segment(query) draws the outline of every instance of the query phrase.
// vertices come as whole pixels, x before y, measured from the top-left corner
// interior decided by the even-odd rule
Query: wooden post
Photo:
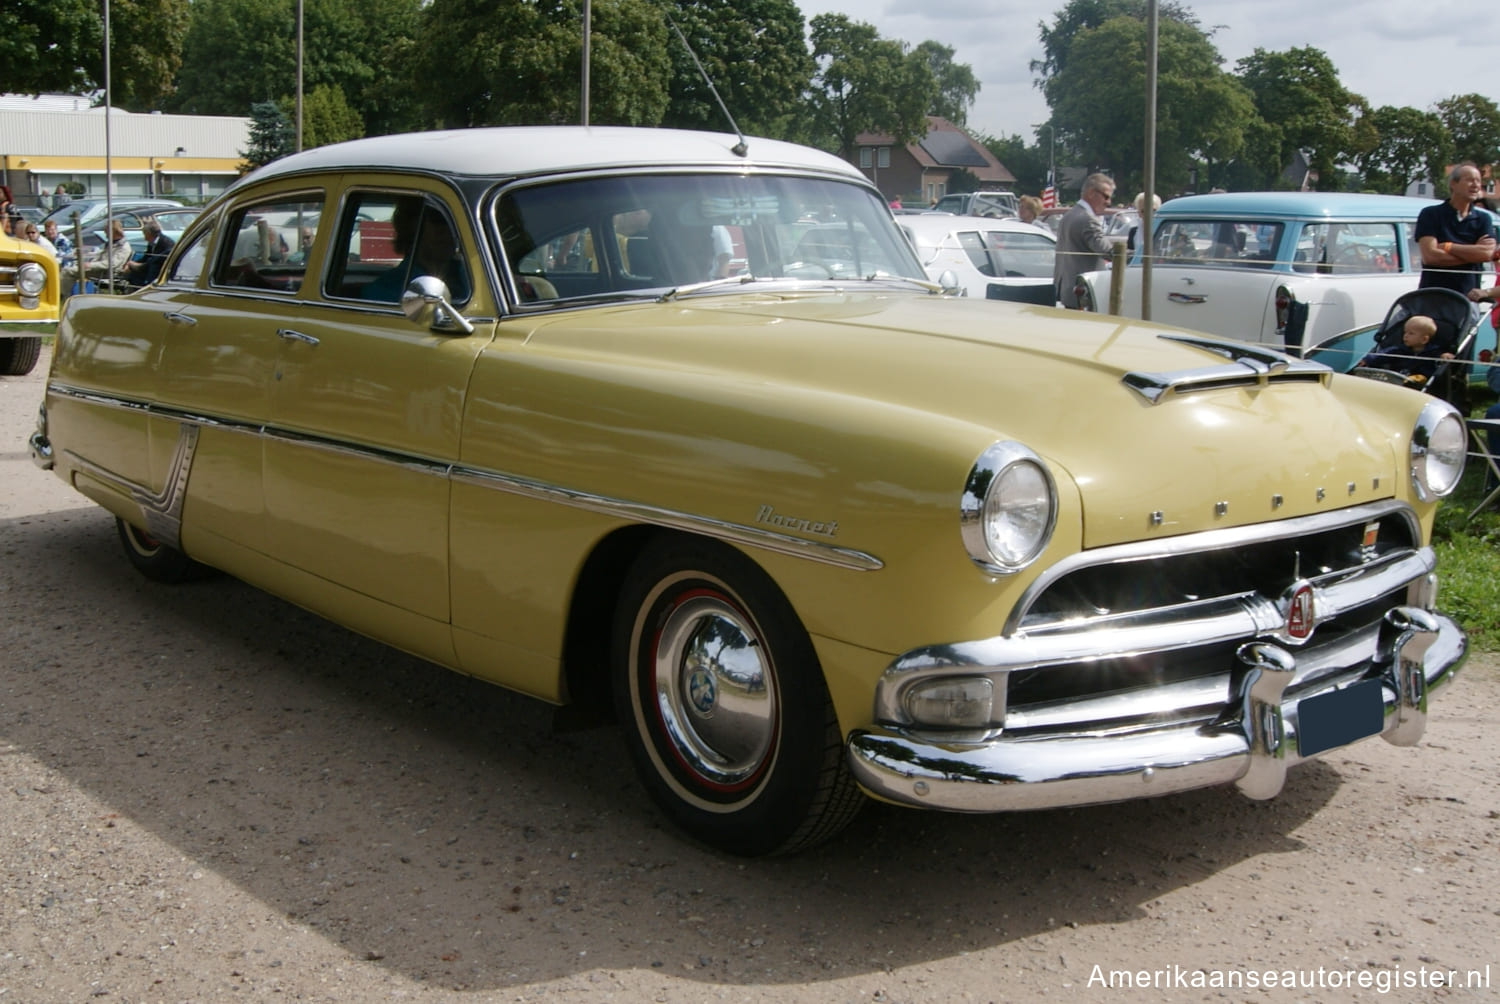
[[[1110,257],[1111,263],[1108,313],[1119,316],[1122,312],[1123,292],[1126,266],[1128,255],[1124,241],[1114,243]]]

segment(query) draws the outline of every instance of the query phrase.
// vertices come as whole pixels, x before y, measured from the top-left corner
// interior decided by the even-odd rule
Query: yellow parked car
[[[39,359],[43,338],[56,332],[59,309],[59,268],[55,257],[39,245],[0,233],[0,375],[24,375],[30,373]]]
[[[544,128],[459,131],[358,140],[290,156],[241,180],[188,227],[157,283],[132,295],[72,297],[60,329],[33,451],[37,461],[116,516],[126,557],[147,576],[180,581],[210,565],[408,652],[623,727],[645,788],[684,831],[716,847],[748,855],[798,850],[838,832],[868,795],[908,805],[971,812],[1096,803],[1234,782],[1255,799],[1275,796],[1295,763],[1375,734],[1407,746],[1421,737],[1431,696],[1467,653],[1464,633],[1436,609],[1433,509],[1462,474],[1464,423],[1446,403],[1239,342],[1080,312],[945,296],[929,281],[879,193],[840,159],[770,140],[664,130]]]

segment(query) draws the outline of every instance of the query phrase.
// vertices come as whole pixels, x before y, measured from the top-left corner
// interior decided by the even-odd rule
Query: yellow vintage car
[[[0,233],[0,375],[24,375],[30,373],[39,359],[43,338],[55,334],[59,312],[59,269],[55,257],[37,244]]]
[[[1463,472],[1464,423],[1446,403],[1245,344],[1118,318],[944,295],[924,272],[876,189],[838,158],[771,140],[679,131],[559,127],[455,131],[360,140],[290,156],[239,181],[186,231],[157,283],[127,297],[74,296],[64,312],[33,449],[36,460],[115,515],[127,558],[149,577],[179,581],[212,566],[405,651],[624,728],[644,786],[681,829],[710,845],[747,856],[797,850],[837,833],[866,797],[973,813],[1105,802],[1235,782],[1252,798],[1274,797],[1295,763],[1375,734],[1407,746],[1422,736],[1430,697],[1464,662],[1467,638],[1436,606],[1433,511]]]

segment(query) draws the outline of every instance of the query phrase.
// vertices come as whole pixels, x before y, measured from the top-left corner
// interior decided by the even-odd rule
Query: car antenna
[[[740,140],[731,150],[736,156],[747,157],[748,147],[745,138],[719,94],[716,88],[684,34],[670,15],[664,15],[691,58],[729,124]]]

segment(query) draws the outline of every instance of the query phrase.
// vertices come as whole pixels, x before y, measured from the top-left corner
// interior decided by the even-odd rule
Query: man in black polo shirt
[[[1466,162],[1455,167],[1449,172],[1450,200],[1426,207],[1418,214],[1415,230],[1423,266],[1418,287],[1445,287],[1466,294],[1480,285],[1483,264],[1497,258],[1497,245],[1493,217],[1475,203],[1482,192],[1481,174],[1474,164]]]

